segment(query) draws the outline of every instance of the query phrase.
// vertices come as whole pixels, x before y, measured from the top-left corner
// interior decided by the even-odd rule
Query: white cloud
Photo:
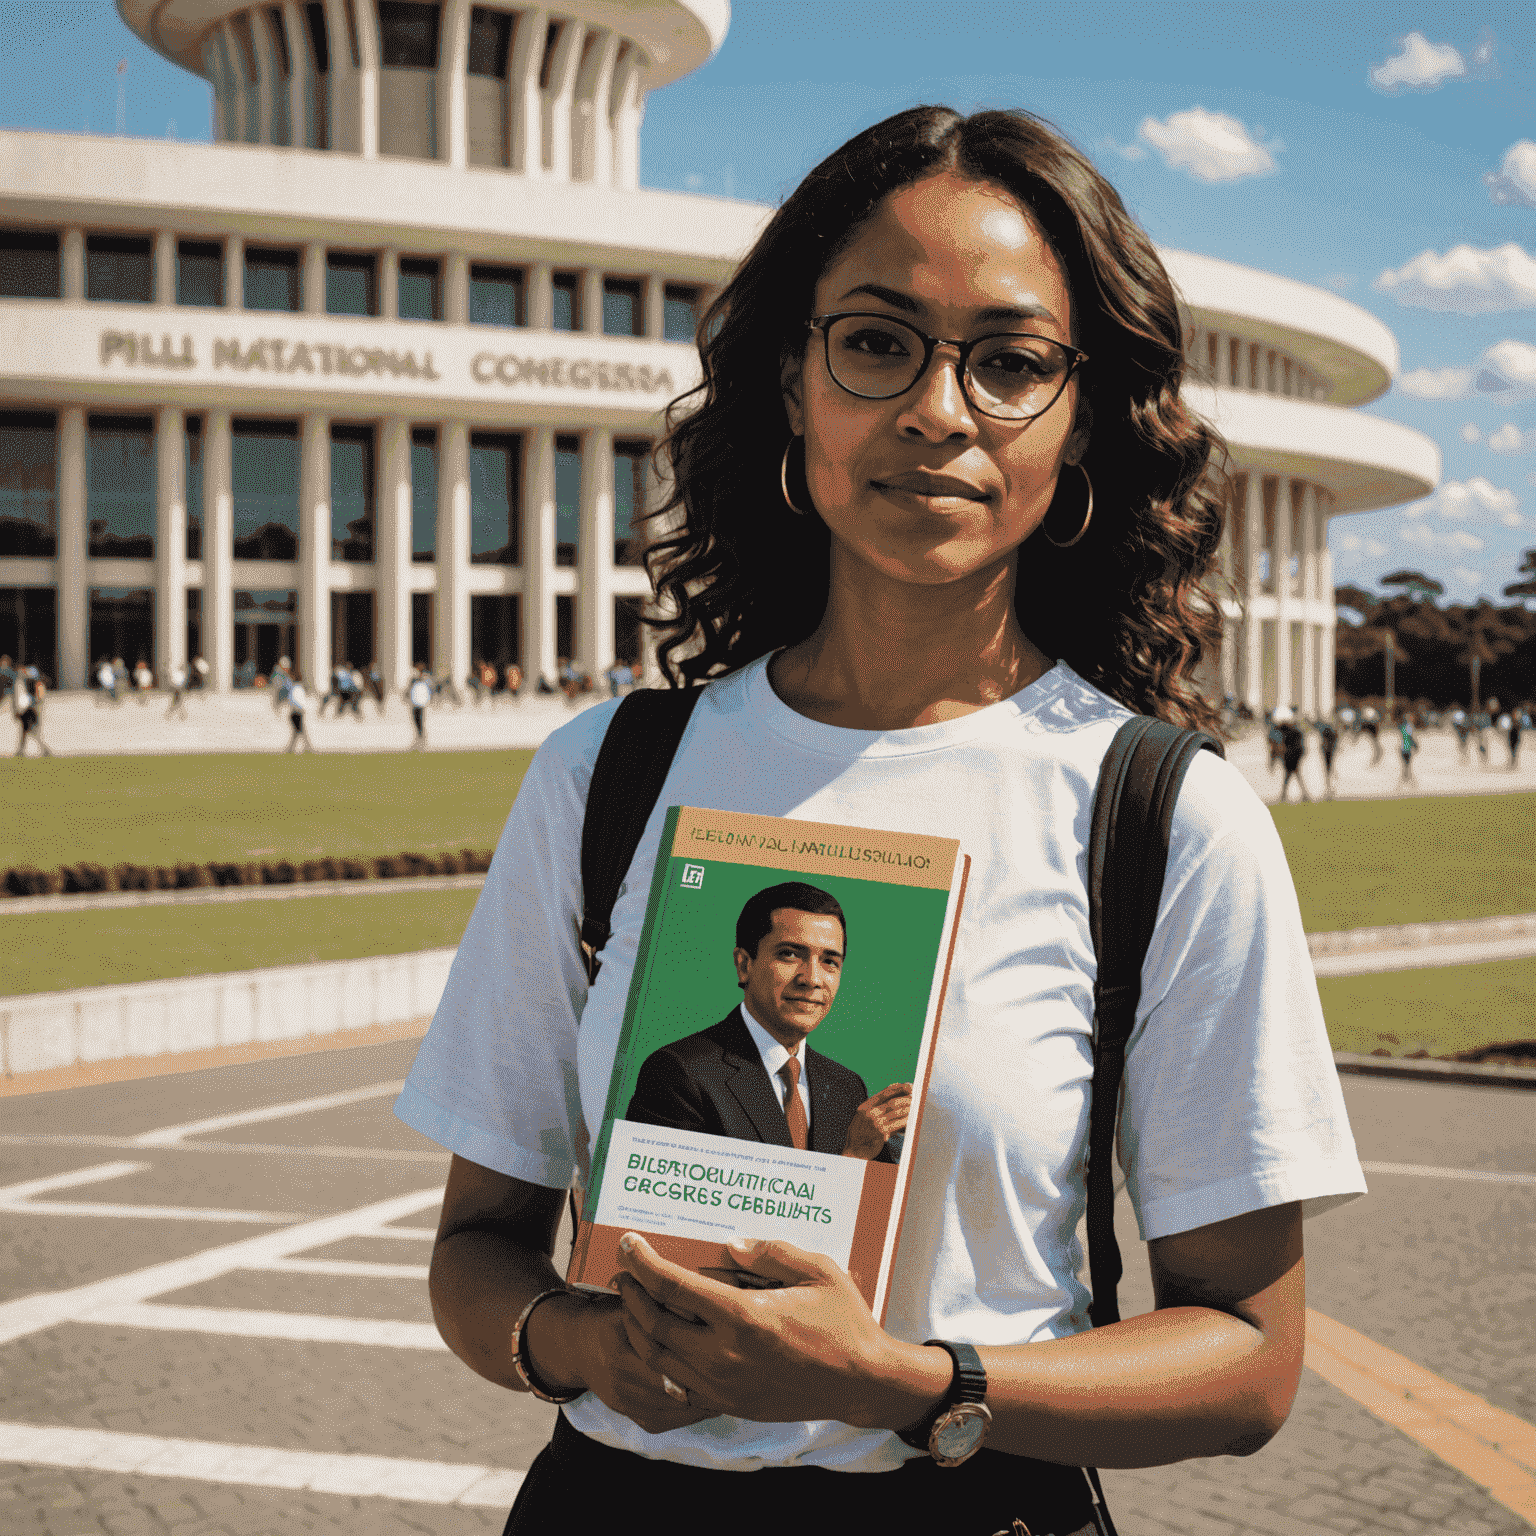
[[[1497,204],[1513,204],[1536,208],[1536,142],[1529,140],[1519,140],[1506,151],[1498,173],[1488,173],[1483,179],[1489,188],[1492,201]]]
[[[1444,256],[1428,249],[1395,271],[1385,269],[1372,285],[1408,306],[1469,315],[1536,307],[1536,261],[1513,241],[1496,249],[1482,250],[1466,245],[1458,245]]]
[[[1352,552],[1362,549],[1362,541],[1359,536],[1352,533],[1342,532],[1330,538],[1330,543],[1343,551]]]
[[[1392,94],[1403,88],[1426,90],[1436,89],[1448,79],[1462,77],[1467,73],[1466,63],[1458,50],[1452,46],[1431,44],[1421,33],[1413,31],[1400,41],[1401,52],[1381,64],[1368,67],[1370,84],[1379,91]]]
[[[1479,361],[1475,384],[1479,392],[1500,394],[1511,400],[1536,398],[1536,344],[1507,338],[1486,349]]]
[[[1461,529],[1452,531],[1446,538],[1448,543],[1455,548],[1472,551],[1481,550],[1484,546],[1483,540]]]
[[[1536,446],[1536,428],[1529,434],[1524,433],[1512,423],[1506,422],[1488,438],[1488,448],[1502,454],[1517,454],[1532,446]]]
[[[1463,425],[1460,431],[1460,435],[1463,441],[1470,444],[1474,444],[1482,440],[1482,434],[1479,428],[1474,424],[1469,422]]]
[[[1470,588],[1478,587],[1482,581],[1482,573],[1464,566],[1457,566],[1452,569],[1450,574],[1463,585]]]
[[[1380,558],[1388,553],[1387,546],[1374,539],[1367,539],[1364,546],[1366,554],[1373,558]]]
[[[1506,526],[1518,526],[1520,499],[1513,491],[1495,485],[1484,477],[1476,476],[1465,482],[1447,481],[1428,496],[1401,508],[1401,515],[1417,522],[1433,512],[1443,519],[1458,521],[1486,517],[1505,522]],[[1425,533],[1418,542],[1426,542],[1443,536]],[[1511,525],[1507,520],[1512,514],[1517,521]]]
[[[1399,531],[1400,538],[1405,542],[1426,550],[1438,548],[1462,551],[1477,551],[1484,547],[1484,540],[1461,529],[1455,529],[1448,533],[1438,533],[1425,522],[1415,521],[1403,525]]]
[[[1401,392],[1413,398],[1432,400],[1454,400],[1467,398],[1472,394],[1473,372],[1470,368],[1453,368],[1433,369],[1421,368],[1402,375],[1397,382]]]
[[[1163,122],[1147,117],[1138,128],[1139,136],[1154,147],[1170,168],[1184,171],[1205,183],[1227,182],[1270,173],[1278,169],[1272,152],[1282,147],[1276,140],[1263,145],[1239,119],[1197,107],[1172,114]]]

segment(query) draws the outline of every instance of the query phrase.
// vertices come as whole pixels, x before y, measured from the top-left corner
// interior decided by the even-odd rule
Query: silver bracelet
[[[585,1388],[563,1395],[549,1393],[536,1382],[524,1353],[524,1331],[530,1316],[539,1303],[550,1297],[572,1294],[563,1286],[539,1292],[525,1307],[513,1326],[511,1340],[514,1366],[518,1376],[531,1394],[542,1401],[557,1405],[570,1403],[583,1395]]]

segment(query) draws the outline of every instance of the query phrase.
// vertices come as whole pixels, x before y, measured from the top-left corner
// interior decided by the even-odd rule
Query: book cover
[[[670,1260],[725,1280],[737,1274],[723,1247],[732,1237],[777,1238],[829,1255],[850,1274],[878,1319],[883,1316],[969,864],[954,839],[685,807],[668,808],[617,1052],[567,1275],[572,1286],[608,1290],[619,1269],[616,1243],[625,1230],[641,1232]],[[760,1053],[777,1042],[800,1061],[811,1112],[797,1128],[788,1089],[776,1087]],[[904,1129],[882,1129],[910,1090]],[[756,930],[765,932],[752,953],[738,941]]]

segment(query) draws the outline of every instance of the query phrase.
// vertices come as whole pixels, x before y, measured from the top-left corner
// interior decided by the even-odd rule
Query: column
[[[1259,553],[1263,547],[1263,510],[1262,473],[1256,466],[1249,469],[1243,515],[1245,520],[1246,566],[1243,576],[1245,591],[1244,635],[1245,673],[1243,700],[1258,714],[1263,710],[1263,678],[1262,663],[1263,629],[1258,613],[1261,585],[1259,577]]]
[[[256,82],[259,122],[258,142],[264,145],[274,145],[278,143],[275,131],[273,94],[280,89],[280,72],[274,53],[273,42],[264,17],[259,9],[254,9],[247,14],[256,62],[257,78]]]
[[[153,245],[153,301],[156,306],[175,306],[177,289],[177,243],[175,233],[161,230],[155,233]]]
[[[324,694],[331,665],[330,602],[331,518],[329,417],[321,413],[307,414],[301,422],[299,578],[298,609],[299,636],[297,661],[309,689]]]
[[[356,16],[357,40],[360,62],[358,77],[359,149],[363,158],[370,160],[379,158],[379,82],[380,48],[375,19],[376,14],[373,0],[359,0],[348,8],[348,14]]]
[[[302,254],[301,299],[303,311],[308,314],[324,314],[326,310],[326,248],[322,243],[312,242],[305,246]]]
[[[1295,681],[1292,674],[1291,657],[1291,629],[1294,611],[1290,565],[1292,550],[1292,481],[1283,474],[1277,477],[1275,509],[1275,548],[1271,555],[1271,567],[1274,577],[1273,586],[1276,598],[1276,704],[1295,706]]]
[[[244,308],[243,293],[243,271],[245,242],[241,236],[231,234],[226,237],[224,248],[224,307],[231,309],[240,309]]]
[[[376,577],[377,626],[380,668],[387,688],[399,691],[411,675],[412,617],[411,613],[412,523],[411,426],[406,419],[391,418],[382,423],[380,453],[380,483]]]
[[[1218,387],[1231,387],[1230,339],[1224,332],[1216,332],[1217,358],[1215,382]]]
[[[550,264],[539,263],[528,266],[526,274],[527,288],[526,300],[527,326],[533,330],[551,330],[553,322],[553,273]]]
[[[84,408],[69,405],[58,412],[58,514],[56,563],[59,682],[62,688],[79,688],[88,685],[88,599],[86,565],[87,537],[86,494],[86,428]]]
[[[616,68],[610,106],[614,144],[613,186],[621,190],[636,190],[639,185],[639,134],[644,94],[638,50],[630,44]]]
[[[467,255],[462,251],[452,251],[447,254],[444,268],[443,317],[445,323],[463,325],[469,322],[469,266]]]
[[[329,48],[330,78],[328,84],[329,110],[329,144],[332,150],[359,153],[361,146],[361,129],[359,113],[361,82],[353,61],[347,19],[342,0],[323,0],[325,21]]]
[[[235,138],[237,142],[254,142],[248,127],[250,108],[250,88],[245,57],[228,19],[224,19],[217,27],[235,82],[233,97]]]
[[[167,680],[173,667],[186,665],[186,458],[184,413],[176,407],[162,407],[158,413],[156,440],[157,454],[156,585],[155,619],[157,666],[162,680]]]
[[[510,132],[510,168],[530,178],[543,175],[541,94],[539,80],[550,14],[543,8],[532,8],[518,12],[508,73]]]
[[[314,147],[314,134],[310,106],[314,98],[314,81],[311,52],[307,40],[307,30],[302,12],[295,0],[283,0],[280,8],[287,37],[290,71],[288,79],[288,107],[290,127],[290,144],[296,147]]]
[[[579,329],[584,333],[601,334],[603,330],[603,274],[600,269],[586,268],[581,273],[579,291]]]
[[[1317,563],[1316,533],[1317,514],[1316,491],[1312,483],[1302,485],[1301,504],[1301,531],[1302,541],[1300,571],[1301,605],[1304,617],[1302,635],[1302,671],[1301,708],[1310,719],[1317,716],[1318,689],[1317,685],[1318,625],[1316,618],[1318,599],[1316,587]]]
[[[470,0],[444,0],[440,21],[440,59],[437,77],[437,135],[438,157],[459,168],[467,167],[467,71],[470,19]]]
[[[211,689],[225,695],[233,690],[234,656],[233,615],[233,514],[231,417],[227,411],[212,411],[206,416],[204,458],[204,570],[203,611],[205,658],[209,662]]]
[[[63,231],[61,250],[61,291],[63,300],[78,302],[85,300],[85,239],[83,230],[79,228],[68,228]]]
[[[583,439],[582,454],[580,519],[578,543],[578,578],[576,651],[581,663],[593,678],[599,678],[613,660],[614,639],[612,565],[614,534],[614,477],[613,434],[610,427],[588,429]]]
[[[1318,710],[1320,716],[1331,716],[1335,707],[1335,648],[1336,636],[1334,627],[1332,623],[1321,626],[1319,653],[1319,687]]]
[[[664,306],[665,288],[664,278],[657,274],[650,274],[644,280],[642,288],[642,314],[643,318],[642,333],[647,340],[663,340],[665,332],[665,310]]]
[[[1336,620],[1331,549],[1328,542],[1328,525],[1331,494],[1324,490],[1317,497],[1318,578],[1321,598],[1324,604],[1325,621],[1322,627],[1319,661],[1319,711],[1331,715],[1335,702],[1335,628]]]
[[[572,173],[572,112],[576,75],[586,30],[584,23],[573,19],[563,19],[560,25],[560,31],[551,62],[548,87],[543,93],[543,136],[546,172],[556,180],[569,181]]]
[[[394,321],[398,316],[399,252],[391,247],[381,251],[378,262],[378,313],[381,318]]]
[[[556,633],[553,585],[556,511],[554,430],[543,426],[528,433],[526,514],[523,532],[523,564],[525,576],[523,656],[525,673],[534,685],[541,677],[556,681]]]
[[[442,423],[439,433],[439,484],[436,561],[437,587],[434,619],[433,670],[439,675],[447,674],[459,686],[467,675],[470,658],[470,594],[467,586],[470,567],[470,487],[468,424],[460,420]]]
[[[589,49],[584,49],[585,60],[578,72],[573,101],[572,178],[577,180],[593,182],[606,188],[612,185],[614,154],[608,105],[619,41],[617,35],[610,30],[593,29],[597,39]]]

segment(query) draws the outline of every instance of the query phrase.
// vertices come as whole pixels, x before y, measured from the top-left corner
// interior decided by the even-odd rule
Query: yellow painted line
[[[1494,1499],[1536,1529],[1536,1427],[1446,1380],[1385,1346],[1311,1308],[1307,1310],[1306,1366],[1385,1423],[1392,1426],[1482,1487]]]

